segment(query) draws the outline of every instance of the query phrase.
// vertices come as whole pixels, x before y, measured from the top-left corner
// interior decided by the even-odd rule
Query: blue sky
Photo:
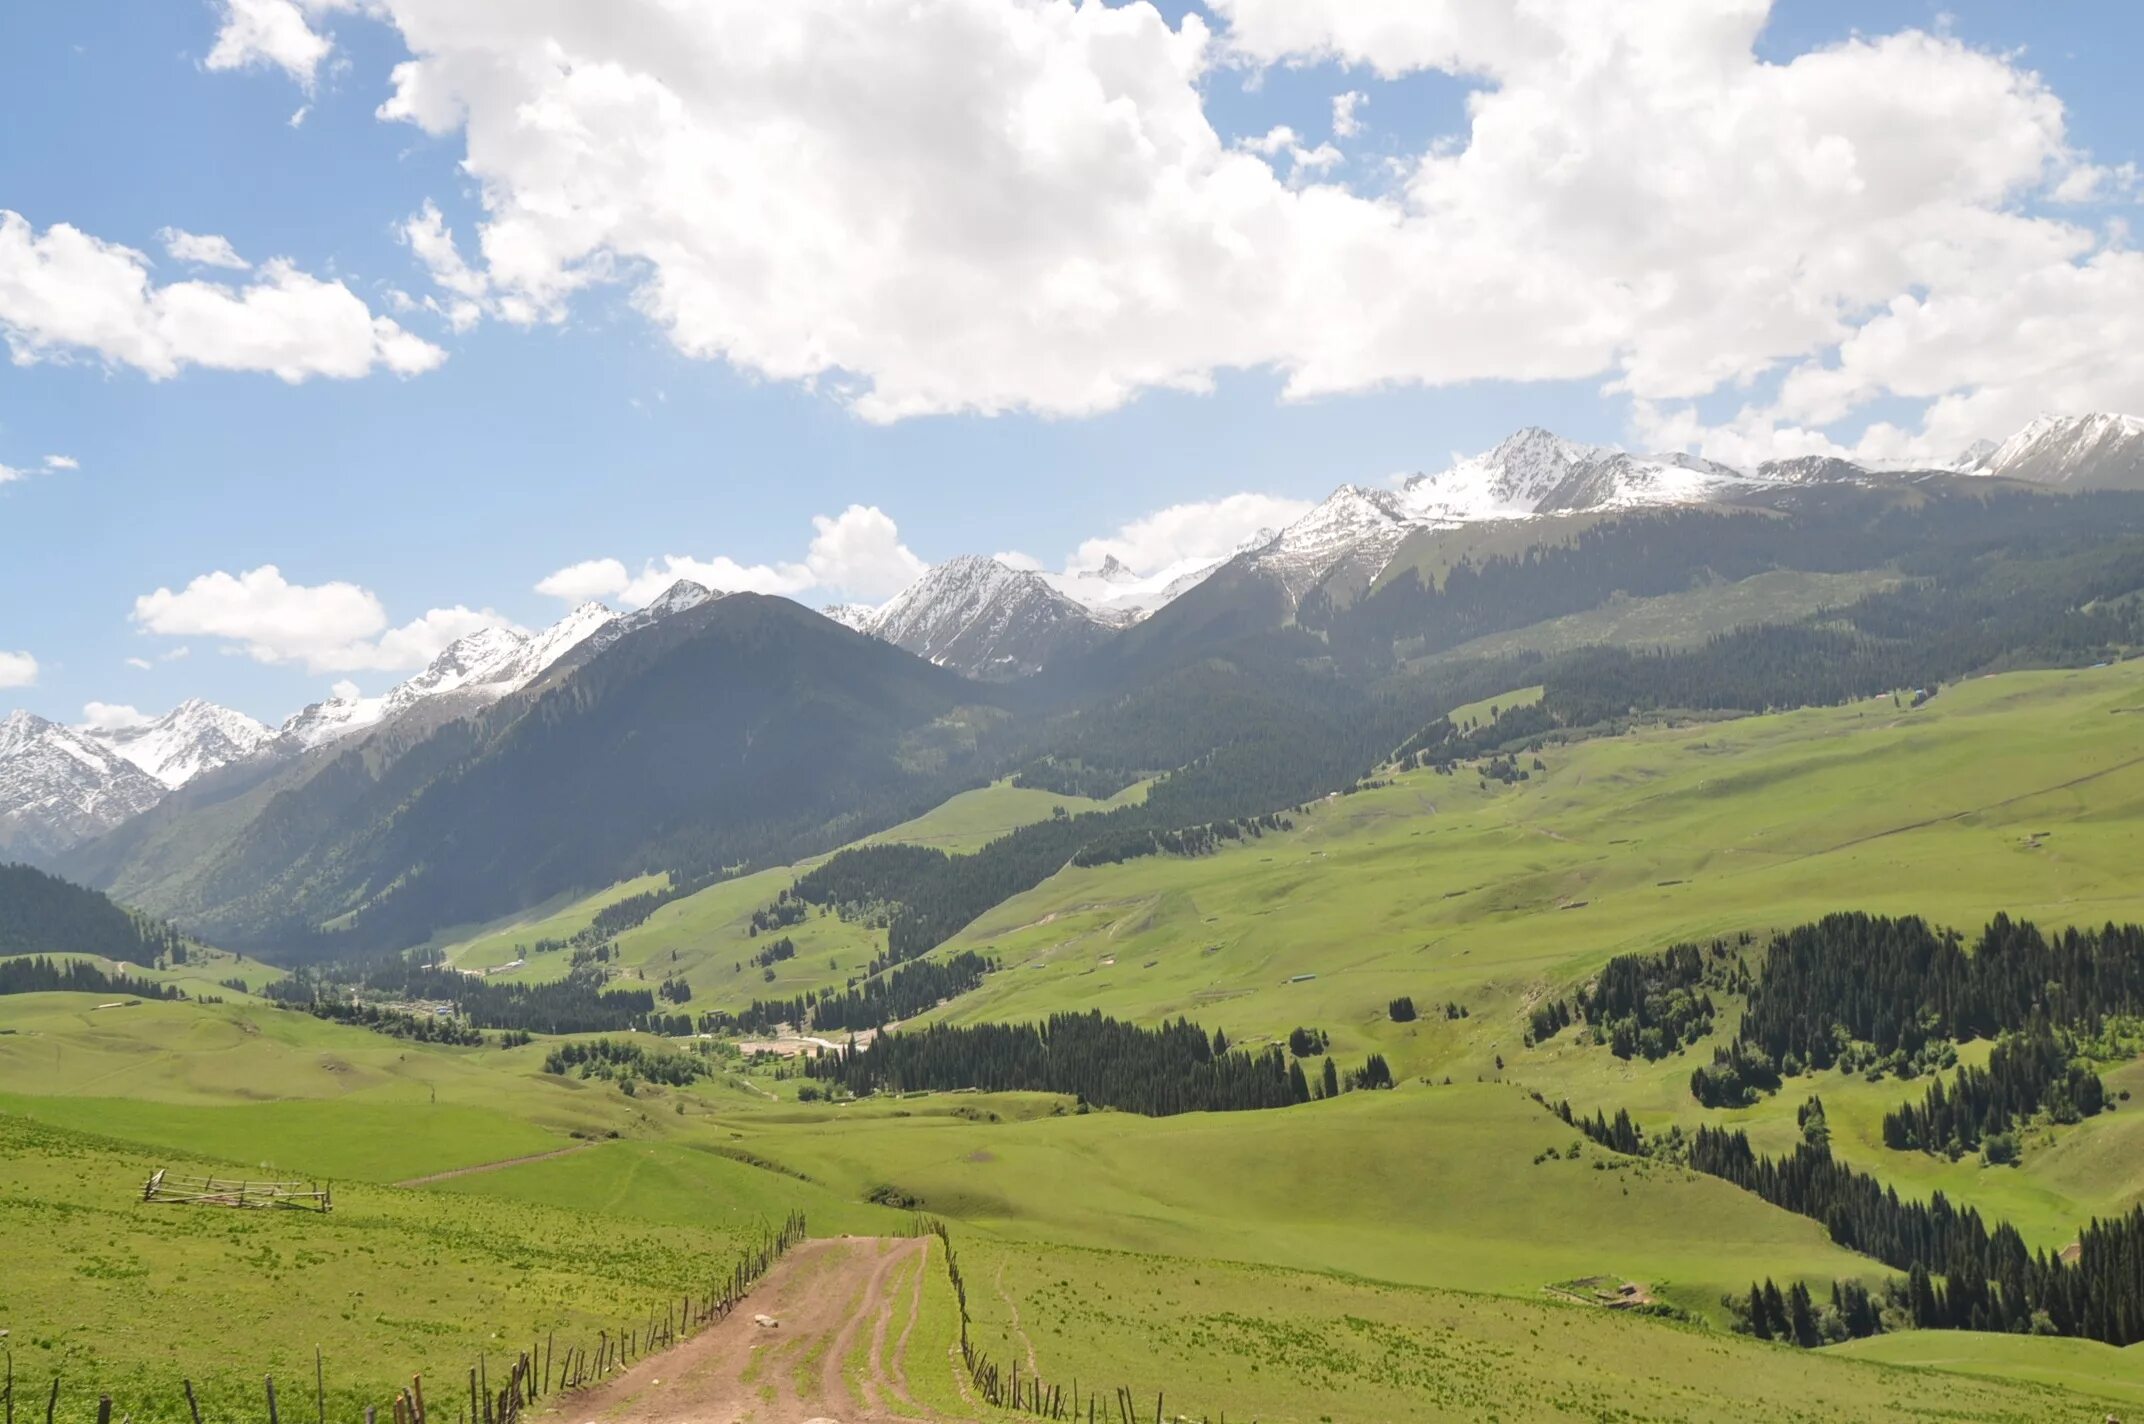
[[[1205,290],[1204,261],[1149,271],[1131,238],[1119,263],[1073,264],[1101,308],[1153,300],[1164,316],[1038,326],[1032,348],[1072,354],[1027,372],[1017,323],[981,309],[1029,291],[1037,266],[976,278],[986,299],[931,312],[838,269],[793,290],[812,330],[800,338],[782,313],[737,316],[736,265],[765,259],[768,283],[794,282],[784,252],[872,222],[889,204],[939,203],[962,168],[826,114],[790,75],[769,107],[819,136],[795,187],[825,186],[827,210],[757,253],[748,234],[696,253],[689,235],[768,196],[717,184],[690,213],[608,217],[597,277],[584,251],[506,263],[476,245],[483,226],[570,194],[606,206],[614,195],[541,155],[473,159],[474,129],[517,111],[510,91],[464,97],[469,127],[380,118],[397,66],[430,44],[424,0],[248,0],[255,11],[284,7],[328,47],[308,77],[264,49],[211,69],[231,3],[81,1],[0,10],[0,82],[12,141],[0,148],[0,202],[35,244],[57,224],[149,258],[148,282],[252,283],[275,257],[435,350],[430,370],[282,380],[216,336],[171,337],[169,375],[146,370],[125,342],[12,297],[0,242],[0,327],[17,359],[1,369],[0,522],[0,652],[35,660],[34,678],[0,660],[0,702],[72,722],[91,701],[156,711],[198,694],[275,721],[346,676],[371,693],[404,676],[421,636],[381,652],[381,633],[446,608],[541,625],[566,606],[534,587],[555,569],[607,557],[636,573],[666,554],[783,568],[805,560],[815,517],[875,507],[919,560],[1017,549],[1053,567],[1155,510],[1253,491],[1299,502],[1483,449],[1524,423],[1589,440],[1693,444],[1730,457],[1829,443],[1863,451],[2014,428],[2016,411],[2083,403],[2144,405],[2135,366],[2100,358],[2094,341],[2134,348],[2110,310],[2133,294],[2124,225],[2136,219],[2134,55],[2144,49],[2144,14],[2131,4],[1776,4],[1754,45],[1723,45],[1750,129],[1745,168],[1820,166],[1830,152],[1768,118],[1765,73],[1814,49],[1921,28],[1939,37],[1933,57],[1876,52],[1796,101],[1823,112],[1958,78],[1957,103],[1979,117],[1907,168],[2034,173],[1992,196],[1960,181],[1887,212],[1842,197],[1835,322],[1897,321],[1859,346],[1796,335],[1793,314],[1736,326],[1682,258],[1719,255],[1760,220],[1698,233],[1709,198],[1634,195],[1631,213],[1601,207],[1598,242],[1513,218],[1549,157],[1479,149],[1484,173],[1454,172],[1416,246],[1385,251],[1351,225],[1381,203],[1405,212],[1411,164],[1473,146],[1468,97],[1557,85],[1553,70],[1501,54],[1495,36],[1461,36],[1456,76],[1416,56],[1450,37],[1352,31],[1314,0],[1162,7],[1175,33],[1193,13],[1239,54],[1201,64],[1195,102],[1226,152],[1289,126],[1260,148],[1290,247]],[[369,650],[351,655],[281,624],[315,604],[185,613],[159,634],[138,598],[272,565],[301,590],[342,583],[368,592],[387,626],[343,630]],[[1995,353],[2003,293],[2084,270],[2095,280],[2046,352]],[[1156,205],[1108,206],[1152,176],[1115,150],[1050,177],[1045,197],[1092,173],[1097,245],[1154,230]],[[435,202],[483,288],[463,323],[402,225]],[[1928,268],[1870,274],[1920,233],[1956,230],[1958,212],[2000,214],[2001,239]],[[867,260],[963,278],[987,243],[946,253],[911,233]],[[253,270],[191,265],[166,252],[164,229],[224,237]],[[1979,89],[1993,71],[2037,73],[2042,88],[1994,121]],[[886,594],[882,566],[795,590],[807,602]],[[1753,246],[1741,265],[1805,268],[1827,234]],[[701,316],[671,319],[648,306],[653,278],[699,284]],[[455,63],[534,53],[526,27],[464,41]],[[574,115],[608,156],[639,141],[600,105]],[[661,208],[668,182],[643,183],[624,158],[610,175],[622,204]],[[1101,399],[1064,395],[1087,352],[1125,388]],[[1626,132],[1703,126],[1668,92]],[[855,394],[907,383],[926,409],[889,419]],[[1167,83],[1142,70],[1133,95],[1180,137]],[[1299,283],[1300,308],[1245,320],[1246,295]],[[1865,162],[1899,121],[1875,111],[1845,138]],[[715,146],[737,113],[717,107],[672,137]],[[1025,189],[981,171],[950,208]],[[1327,223],[1302,196],[1318,186],[1351,199],[1343,222]],[[1333,97],[1362,92],[1359,133],[1335,133]],[[547,275],[578,273],[541,314],[524,309]],[[1498,302],[1537,269],[1571,286]],[[1155,562],[1177,549],[1152,531],[1123,543]],[[1085,138],[1072,105],[1030,121]],[[823,330],[839,358],[798,375]],[[973,351],[940,339],[977,318]],[[1648,69],[1618,87],[1674,84]],[[941,76],[957,91],[980,67]]]

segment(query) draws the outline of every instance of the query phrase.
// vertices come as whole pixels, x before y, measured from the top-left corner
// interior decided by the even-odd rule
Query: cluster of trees
[[[1806,1141],[1789,1157],[1757,1155],[1742,1132],[1701,1128],[1689,1145],[1688,1166],[1739,1185],[1773,1204],[1822,1222],[1836,1242],[1908,1273],[1913,1322],[1923,1328],[2023,1331],[2085,1337],[2120,1346],[2144,1341],[2144,1206],[2108,1221],[2094,1220],[2081,1232],[2075,1264],[2043,1251],[2029,1252],[2015,1229],[2004,1222],[1991,1231],[1972,1207],[1954,1207],[1940,1190],[1926,1202],[1904,1200],[1873,1177],[1839,1163],[1824,1145]]]
[[[699,1056],[650,1049],[639,1043],[606,1039],[563,1043],[546,1054],[544,1072],[562,1076],[577,1068],[581,1079],[623,1077],[680,1087],[712,1074],[711,1066]]]
[[[1887,1147],[1949,1154],[1953,1159],[1984,1148],[1991,1164],[2015,1161],[2017,1149],[2013,1128],[2044,1109],[2055,1122],[2070,1124],[2099,1113],[2107,1102],[2103,1079],[2078,1061],[2075,1037],[2040,1020],[2023,1032],[2003,1034],[1994,1045],[1986,1068],[1964,1067],[1947,1090],[1940,1079],[1931,1085],[1920,1104],[1907,1104],[1884,1116],[1883,1135]]]
[[[806,918],[807,910],[802,900],[790,898],[790,892],[785,890],[774,904],[753,910],[747,934],[751,937],[799,924]]]
[[[1710,991],[1745,991],[1749,975],[1736,947],[1716,938],[1708,947],[1681,943],[1658,955],[1621,955],[1610,960],[1593,983],[1578,990],[1575,1005],[1559,999],[1539,1004],[1530,1012],[1525,1040],[1529,1046],[1553,1037],[1576,1020],[1588,1023],[1595,1041],[1608,1045],[1617,1057],[1658,1061],[1711,1032],[1716,1011]]]
[[[1707,951],[1693,944],[1675,945],[1659,956],[1623,955],[1610,960],[1591,989],[1579,991],[1579,1010],[1600,1040],[1619,1058],[1638,1056],[1654,1062],[1711,1032],[1715,1009],[1708,987],[1732,987],[1740,960],[1723,940],[1714,940]]]
[[[1196,857],[1213,853],[1225,843],[1261,838],[1265,832],[1293,830],[1293,820],[1271,812],[1173,829],[1130,827],[1104,835],[1083,845],[1073,856],[1072,864],[1085,868],[1118,863],[1157,854]]]
[[[755,966],[764,968],[793,958],[796,953],[796,947],[792,938],[785,935],[751,956],[751,961]]]
[[[1998,913],[1968,952],[1956,932],[1938,932],[1918,918],[1893,919],[1857,914],[1835,914],[1775,937],[1750,993],[1738,1038],[1760,1050],[1785,1073],[1833,1066],[1854,1043],[1867,1043],[1876,1055],[1906,1063],[1931,1043],[1993,1037],[2043,1018],[2051,1024],[2096,1030],[2107,1017],[2144,1011],[2144,926],[2128,925],[2044,935],[2034,926]]]
[[[1727,1303],[1736,1316],[1738,1327],[1763,1340],[1779,1339],[1808,1349],[1884,1332],[1886,1303],[1857,1281],[1833,1282],[1828,1306],[1818,1306],[1806,1286],[1797,1280],[1783,1293],[1769,1277],[1761,1286],[1753,1284],[1747,1296],[1729,1297]],[[1886,1293],[1899,1289],[1894,1282]]]
[[[475,1027],[454,1016],[413,1012],[391,1006],[334,998],[316,998],[302,1005],[283,1005],[303,1008],[317,1018],[359,1027],[388,1036],[420,1042],[465,1046],[482,1046],[485,1035]]]
[[[126,995],[144,998],[178,998],[179,992],[152,981],[120,973],[109,973],[84,960],[57,960],[41,955],[0,958],[0,996],[16,994],[58,991]]]
[[[1287,1042],[1289,1053],[1298,1059],[1326,1054],[1329,1044],[1329,1037],[1322,1029],[1299,1026],[1291,1030]]]
[[[399,960],[374,967],[361,978],[360,987],[368,996],[398,1000],[446,1003],[472,1025],[490,1029],[516,1029],[555,1034],[621,1031],[647,1025],[655,1010],[654,994],[646,989],[609,989],[600,969],[576,967],[560,980],[537,984],[504,982]],[[294,978],[282,982],[293,996],[318,997],[311,984]]]
[[[681,977],[673,975],[664,978],[658,987],[657,994],[664,1001],[675,1004],[687,1003],[693,998],[693,992],[689,983]]]
[[[127,911],[103,895],[23,864],[0,864],[0,955],[47,953],[91,954],[126,963],[153,965],[164,959],[183,964],[186,940],[171,924]]]
[[[1186,1019],[1149,1030],[1092,1012],[1055,1014],[1045,1024],[950,1026],[934,1025],[920,1031],[879,1034],[868,1046],[819,1055],[807,1064],[808,1075],[860,1095],[876,1091],[979,1089],[986,1091],[1039,1091],[1075,1095],[1085,1103],[1156,1116],[1196,1111],[1227,1111],[1282,1107],[1309,1099],[1308,1082],[1276,1047],[1260,1053],[1215,1048],[1214,1038]]]
[[[1021,768],[1010,780],[1015,787],[1046,791],[1054,794],[1100,800],[1110,798],[1139,778],[1121,769],[1088,767],[1079,758],[1046,755]]]
[[[872,977],[838,995],[822,995],[810,1007],[809,1026],[816,1032],[853,1031],[881,1028],[888,1023],[910,1018],[980,985],[983,975],[996,969],[995,962],[969,950],[942,960],[919,960]]]
[[[1401,995],[1390,1000],[1387,1007],[1388,1017],[1393,1023],[1415,1022],[1418,1016],[1415,1004],[1410,995]]]
[[[1575,1113],[1568,1101],[1560,1101],[1552,1111],[1563,1121],[1579,1130],[1598,1144],[1627,1155],[1647,1155],[1649,1149],[1643,1132],[1625,1109],[1620,1108],[1612,1120],[1599,1110],[1589,1119]]]

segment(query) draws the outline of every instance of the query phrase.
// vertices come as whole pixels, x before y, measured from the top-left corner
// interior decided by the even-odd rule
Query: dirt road
[[[914,1334],[925,1271],[936,1265],[934,1238],[843,1238],[805,1242],[786,1255],[732,1316],[672,1350],[648,1358],[601,1386],[561,1397],[553,1417],[565,1424],[805,1424],[810,1421],[868,1424],[929,1420],[931,1413],[913,1403],[908,1387],[909,1370],[949,1370],[941,1345],[927,1345]],[[756,1323],[761,1315],[777,1322],[772,1328]]]

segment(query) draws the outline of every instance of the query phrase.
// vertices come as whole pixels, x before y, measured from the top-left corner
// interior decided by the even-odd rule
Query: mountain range
[[[2144,489],[2144,420],[2123,415],[2038,419],[1999,446],[1983,446],[1925,472],[1881,469],[1828,457],[1774,462],[1747,471],[1681,454],[1647,455],[1569,441],[1539,428],[1521,430],[1486,453],[1380,488],[1345,485],[1292,524],[1257,536],[1226,556],[1140,573],[1112,559],[1093,569],[1053,574],[970,555],[939,563],[883,606],[830,606],[826,618],[965,678],[1006,683],[1165,646],[1169,657],[1247,630],[1286,623],[1314,592],[1325,606],[1349,603],[1374,586],[1410,541],[1456,528],[1689,507],[1729,509],[1829,487],[1878,488],[1919,477],[1986,478],[2065,490]],[[166,913],[194,898],[162,892],[200,870],[198,843],[305,816],[329,818],[394,780],[393,766],[444,729],[474,724],[491,710],[573,681],[612,648],[727,600],[721,592],[682,580],[645,608],[624,615],[590,602],[538,633],[490,627],[453,643],[416,675],[376,697],[336,697],[305,707],[274,728],[197,699],[148,722],[118,727],[69,727],[19,712],[0,723],[0,855],[47,863],[63,856],[89,876],[117,877]],[[994,699],[979,691],[965,699],[985,707]],[[1167,626],[1144,627],[1168,609]]]

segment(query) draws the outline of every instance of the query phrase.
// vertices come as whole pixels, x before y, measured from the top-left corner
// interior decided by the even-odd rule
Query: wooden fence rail
[[[558,1343],[556,1332],[512,1356],[500,1383],[490,1381],[488,1358],[480,1357],[469,1371],[466,1403],[450,1388],[453,1405],[427,1400],[422,1375],[414,1374],[392,1394],[383,1413],[394,1424],[520,1424],[529,1406],[542,1397],[586,1387],[729,1316],[784,1253],[804,1239],[808,1225],[802,1212],[792,1212],[780,1227],[742,1254],[725,1274],[700,1291],[689,1291],[614,1330],[599,1330],[593,1346]],[[5,1351],[5,1379],[0,1381],[0,1424],[17,1424],[17,1382],[10,1347]],[[316,1348],[313,1424],[329,1424],[325,1358]],[[263,1374],[261,1399],[267,1424],[284,1424],[276,1379]],[[44,1394],[42,1424],[58,1424],[62,1380],[55,1375]],[[207,1424],[192,1379],[180,1381],[188,1417],[195,1424]],[[98,1394],[97,1424],[113,1424],[111,1394]],[[372,1403],[364,1407],[363,1424],[383,1424],[381,1407]],[[302,1405],[290,1424],[304,1424]]]
[[[943,1246],[948,1276],[957,1301],[960,1332],[958,1343],[964,1368],[977,1395],[992,1406],[1055,1421],[1080,1421],[1082,1395],[1078,1380],[1053,1386],[1032,1374],[1022,1377],[1017,1359],[1006,1372],[972,1346],[969,1331],[970,1319],[965,1284],[948,1230],[943,1220],[919,1218],[916,1231],[937,1234]],[[1109,1405],[1100,1405],[1098,1393],[1091,1387],[1085,1396],[1085,1424],[1146,1424],[1146,1418],[1132,1390],[1118,1386]],[[1163,1391],[1156,1392],[1152,1424],[1166,1424]]]

